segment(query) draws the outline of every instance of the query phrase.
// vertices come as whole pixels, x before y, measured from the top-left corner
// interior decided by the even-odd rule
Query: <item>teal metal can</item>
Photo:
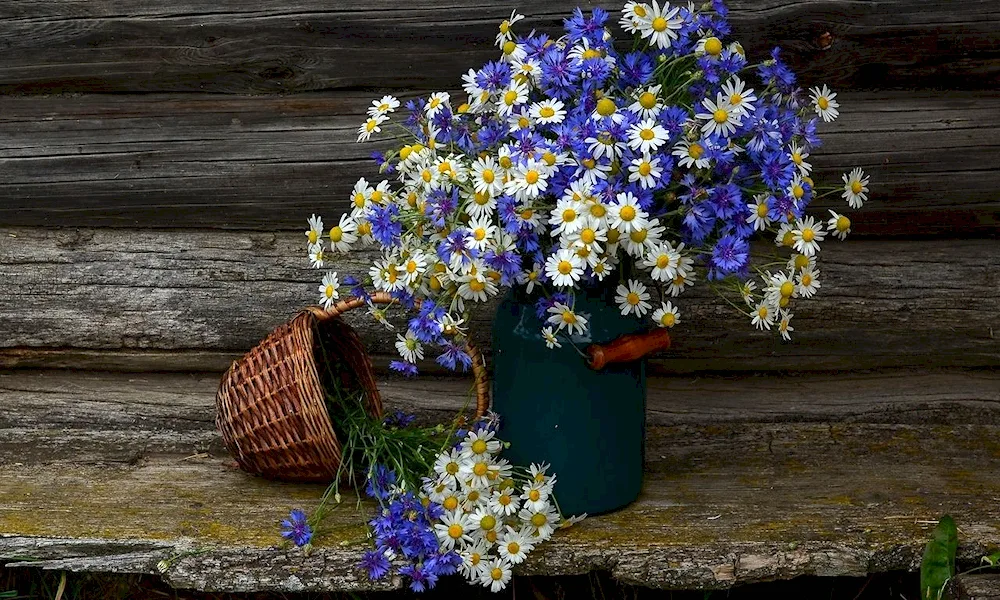
[[[574,311],[588,318],[589,330],[584,336],[574,335],[571,344],[561,336],[562,348],[548,349],[540,332],[546,323],[536,313],[537,294],[529,297],[521,288],[510,292],[500,304],[493,326],[493,407],[502,417],[498,438],[511,443],[503,455],[516,465],[547,462],[557,477],[555,496],[563,515],[598,514],[616,510],[635,500],[641,491],[643,476],[646,390],[645,359],[610,365],[598,372],[590,368],[582,351],[591,344],[604,344],[624,335],[638,333],[648,329],[637,317],[623,317],[614,302],[614,286],[577,293]]]

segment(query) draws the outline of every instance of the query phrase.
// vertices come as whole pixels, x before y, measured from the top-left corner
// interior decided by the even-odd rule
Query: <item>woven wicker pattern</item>
[[[336,475],[341,456],[341,448],[325,404],[326,399],[316,358],[316,347],[320,341],[326,353],[347,366],[340,375],[342,388],[363,390],[369,415],[382,417],[382,405],[370,360],[356,332],[339,317],[343,312],[366,305],[363,299],[351,298],[326,309],[311,307],[275,330],[257,346],[233,364],[224,376],[217,394],[217,424],[227,448],[243,470],[269,478],[290,481],[331,481]],[[469,345],[467,349],[472,358],[477,396],[476,417],[484,415],[489,405],[488,383],[484,360],[479,350]],[[386,294],[378,293],[372,297],[373,303],[388,304],[394,301]]]

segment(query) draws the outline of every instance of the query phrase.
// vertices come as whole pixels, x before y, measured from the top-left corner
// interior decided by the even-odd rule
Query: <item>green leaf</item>
[[[987,564],[992,567],[996,567],[1000,562],[1000,550],[991,554],[982,557],[981,562],[983,564]]]
[[[927,544],[921,565],[920,574],[920,596],[922,600],[936,600],[941,597],[944,588],[948,581],[955,573],[955,559],[957,551],[957,528],[953,519],[949,515],[945,515],[939,521],[933,532],[932,538]]]

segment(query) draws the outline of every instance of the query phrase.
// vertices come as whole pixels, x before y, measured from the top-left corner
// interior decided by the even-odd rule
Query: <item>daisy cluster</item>
[[[376,183],[360,179],[350,195],[351,208],[325,236],[322,221],[315,216],[307,233],[313,265],[321,268],[332,254],[375,244],[380,251],[363,282],[392,295],[406,307],[422,301],[419,314],[398,337],[401,359],[392,366],[412,374],[427,345],[443,349],[437,361],[452,368],[470,365],[463,343],[469,308],[517,285],[534,295],[548,345],[559,346],[560,339],[588,333],[588,318],[574,309],[577,290],[602,283],[615,286],[620,312],[668,328],[679,323],[678,297],[700,280],[729,299],[757,329],[775,330],[788,340],[793,302],[814,296],[821,285],[817,257],[826,238],[844,239],[851,229],[850,218],[833,210],[821,219],[805,213],[812,199],[839,193],[855,209],[867,199],[868,179],[859,168],[844,176],[843,186],[819,189],[811,177],[810,153],[819,146],[818,124],[839,116],[837,96],[825,86],[803,91],[776,48],[761,63],[750,66],[740,43],[728,40],[727,9],[720,0],[699,7],[628,1],[617,25],[634,39],[631,52],[616,49],[607,11],[597,8],[588,16],[578,9],[565,22],[564,36],[514,32],[523,17],[515,12],[501,24],[496,39],[498,58],[462,76],[464,96],[441,92],[406,102],[404,117],[392,119],[402,104],[390,95],[374,101],[357,139],[363,141],[393,125],[407,143],[377,158],[381,172],[394,177]],[[320,287],[320,301],[328,305],[338,298],[341,282],[330,272]],[[766,257],[749,244],[757,236],[774,241]],[[344,278],[353,295],[367,296],[362,281]]]
[[[380,515],[370,522],[376,548],[366,553],[360,565],[372,580],[386,577],[396,565],[398,573],[409,579],[411,589],[418,592],[434,587],[439,577],[459,572],[470,582],[499,591],[509,583],[513,566],[522,562],[535,547],[550,538],[556,528],[569,526],[580,519],[563,520],[554,503],[553,492],[556,476],[547,472],[547,465],[532,465],[526,473],[517,472],[508,462],[498,456],[503,444],[495,438],[494,425],[487,424],[467,433],[457,445],[441,453],[435,462],[433,475],[426,479],[417,494],[396,487],[394,474],[381,467],[375,467],[367,492],[384,506]]]

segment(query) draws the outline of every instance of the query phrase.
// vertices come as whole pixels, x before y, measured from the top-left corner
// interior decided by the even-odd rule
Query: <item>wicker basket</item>
[[[374,417],[382,416],[382,402],[376,385],[371,362],[357,334],[340,316],[346,311],[367,305],[364,299],[352,298],[341,302],[326,310],[315,306],[306,309],[289,322],[279,327],[242,358],[234,362],[222,379],[216,398],[217,424],[228,450],[243,470],[267,478],[288,481],[331,481],[335,478],[341,457],[341,448],[328,412],[315,351],[316,335],[322,336],[326,350],[348,365],[345,387],[364,390],[367,411]],[[482,354],[471,345],[466,348],[471,358],[477,397],[476,418],[483,416],[489,405],[487,374]],[[386,293],[377,293],[371,298],[374,304],[389,304],[396,302]]]

